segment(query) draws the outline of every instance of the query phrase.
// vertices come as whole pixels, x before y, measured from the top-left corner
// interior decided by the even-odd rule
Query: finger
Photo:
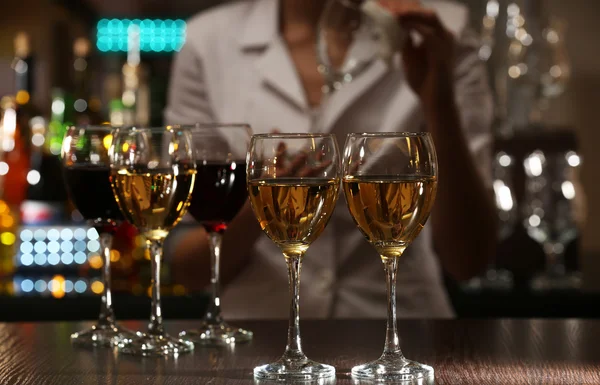
[[[418,32],[424,39],[429,39],[437,37],[439,37],[439,34],[437,30],[426,25],[415,23],[407,23],[403,25],[405,26],[405,28],[409,30]]]
[[[290,175],[295,176],[301,168],[302,169],[306,164],[306,163],[308,156],[306,153],[302,152],[302,153],[297,154],[291,164],[289,172],[290,172]]]
[[[314,177],[322,175],[323,171],[329,167],[332,163],[332,161],[330,160],[320,164],[319,166],[313,167],[306,167],[300,170],[298,174],[299,177]]]
[[[280,169],[284,167],[285,160],[287,151],[287,148],[284,142],[280,142],[277,147],[276,151],[275,160],[275,168]]]

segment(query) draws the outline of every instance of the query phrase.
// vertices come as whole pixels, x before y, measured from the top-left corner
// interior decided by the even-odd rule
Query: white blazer
[[[296,71],[278,28],[279,0],[247,0],[227,4],[199,14],[188,22],[186,43],[174,61],[165,118],[171,124],[181,124],[212,121],[250,123],[255,133],[269,132],[276,128],[282,132],[306,132],[312,130],[312,114]],[[303,318],[345,317],[350,318],[384,318],[386,314],[385,276],[379,256],[363,237],[351,219],[342,193],[338,205],[326,230],[309,249],[303,263],[301,282],[301,313]],[[377,61],[353,81],[334,93],[322,108],[321,130],[336,133],[342,147],[346,133],[376,131],[421,131],[424,121],[419,101],[405,80],[403,72],[388,68],[383,61]],[[441,0],[425,4],[436,9],[444,24],[457,36],[456,91],[466,137],[483,173],[489,174],[489,147],[492,104],[484,67],[477,57],[478,42],[466,28],[468,17],[466,7]],[[225,318],[287,318],[289,310],[288,286],[285,262],[280,251],[264,234],[252,250],[239,250],[252,256],[249,265],[223,290],[222,305]],[[439,262],[433,249],[430,225],[426,227],[401,259],[398,277],[398,317],[451,317],[453,313],[443,286]]]

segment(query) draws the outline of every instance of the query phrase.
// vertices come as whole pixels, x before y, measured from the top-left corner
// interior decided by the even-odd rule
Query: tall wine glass
[[[276,362],[254,368],[254,378],[284,381],[305,380],[315,380],[334,377],[335,369],[331,366],[310,361],[302,351],[299,324],[299,290],[301,262],[307,250],[323,231],[334,209],[338,196],[341,170],[337,140],[333,134],[262,134],[253,136],[247,158],[247,179],[250,202],[262,229],[273,242],[281,249],[288,267],[290,298],[290,313],[287,345],[283,356]]]
[[[525,203],[523,208],[524,220],[524,225],[530,237],[542,245],[546,258],[546,270],[533,278],[531,285],[534,290],[571,289],[578,289],[581,285],[581,277],[577,272],[566,272],[564,256],[566,247],[579,235],[579,223],[582,218],[578,218],[575,200],[580,198],[581,191],[577,189],[576,170],[580,165],[581,159],[579,155],[573,151],[546,154],[539,150],[531,152],[525,159],[524,164],[526,174]]]
[[[164,332],[160,299],[160,266],[163,248],[163,242],[172,227],[178,223],[187,210],[196,175],[190,132],[172,126],[156,128],[117,128],[113,133],[114,138],[110,150],[112,187],[122,212],[125,216],[146,238],[151,257],[152,283],[152,309],[147,333],[138,332],[136,337],[121,341],[118,345],[119,351],[130,354],[143,355],[176,355],[194,350],[192,343],[174,338]]]
[[[503,151],[499,151],[495,157],[492,170],[493,178],[493,185],[499,222],[499,226],[497,236],[499,242],[504,242],[514,232],[516,224],[520,216],[518,209],[513,180],[513,170],[515,166],[515,162],[514,158]],[[496,262],[490,261],[484,275],[473,278],[466,283],[464,288],[468,290],[480,290],[484,289],[501,290],[510,290],[513,286],[513,276],[510,271],[497,266]]]
[[[351,372],[354,378],[381,381],[398,381],[424,379],[433,377],[433,368],[405,358],[400,349],[396,318],[396,282],[398,263],[405,250],[421,231],[427,220],[435,198],[437,186],[437,159],[431,136],[427,133],[373,133],[371,134],[349,134],[345,145],[343,167],[343,186],[349,210],[360,230],[380,255],[386,275],[388,298],[388,315],[385,346],[382,356],[375,361],[354,367]]]
[[[221,317],[220,282],[220,253],[222,237],[229,223],[247,201],[246,174],[246,156],[250,141],[251,133],[250,126],[243,124],[200,124],[186,128],[192,133],[194,154],[197,167],[196,181],[189,212],[195,219],[203,225],[208,234],[211,251],[211,298],[206,315],[197,329],[180,332],[180,338],[199,344],[208,345],[219,345],[250,341],[252,337],[252,332],[228,325]]]
[[[108,151],[112,138],[111,133],[111,127],[101,126],[73,126],[68,128],[63,142],[62,151],[63,171],[69,196],[81,214],[91,227],[95,228],[99,235],[103,260],[102,275],[103,290],[101,298],[101,306],[99,318],[96,324],[89,329],[72,334],[71,339],[73,343],[86,346],[110,346],[121,339],[131,337],[133,333],[116,324],[112,304],[110,261],[110,254],[113,236],[123,217],[111,189],[110,180],[110,167]]]

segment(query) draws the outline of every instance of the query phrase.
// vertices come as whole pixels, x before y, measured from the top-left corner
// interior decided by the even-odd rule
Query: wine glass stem
[[[111,277],[110,262],[111,264],[110,255],[113,238],[113,234],[103,231],[105,232],[99,232],[99,236],[100,240],[103,259],[102,280],[104,287],[101,298],[101,306],[98,324],[104,326],[109,326],[114,324],[115,320],[112,304],[111,281]]]
[[[306,357],[302,351],[301,342],[299,320],[299,299],[300,275],[302,255],[290,255],[286,254],[286,262],[288,269],[290,304],[290,311],[288,331],[288,342],[283,357],[284,359],[297,360],[306,359]]]
[[[388,317],[387,321],[385,346],[383,356],[398,356],[403,359],[404,358],[400,348],[397,329],[396,310],[396,281],[398,265],[398,258],[393,257],[389,258],[384,257],[382,258],[386,275],[388,302]]]
[[[148,242],[151,255],[152,293],[152,298],[150,322],[148,328],[148,334],[155,335],[160,335],[164,333],[162,321],[162,315],[160,295],[160,266],[163,248],[162,245],[162,241],[152,240]]]
[[[548,243],[543,246],[546,256],[546,269],[547,273],[551,275],[564,268],[564,252],[557,252],[556,249],[558,248],[562,249],[563,248],[554,243]]]
[[[209,238],[209,243],[211,251],[211,298],[205,318],[206,322],[213,324],[218,324],[222,323],[220,300],[220,252],[222,240],[222,235],[217,232],[209,232],[208,236]]]

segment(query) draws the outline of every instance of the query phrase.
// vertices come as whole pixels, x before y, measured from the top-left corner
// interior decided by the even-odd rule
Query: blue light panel
[[[186,24],[184,20],[178,19],[174,20],[170,19],[163,20],[159,19],[146,19],[142,20],[138,19],[101,19],[97,25],[97,38],[96,45],[99,51],[104,52],[127,52],[128,46],[128,30],[131,25],[137,25],[140,29],[140,48],[142,52],[168,52],[179,51],[185,42],[186,36]]]

